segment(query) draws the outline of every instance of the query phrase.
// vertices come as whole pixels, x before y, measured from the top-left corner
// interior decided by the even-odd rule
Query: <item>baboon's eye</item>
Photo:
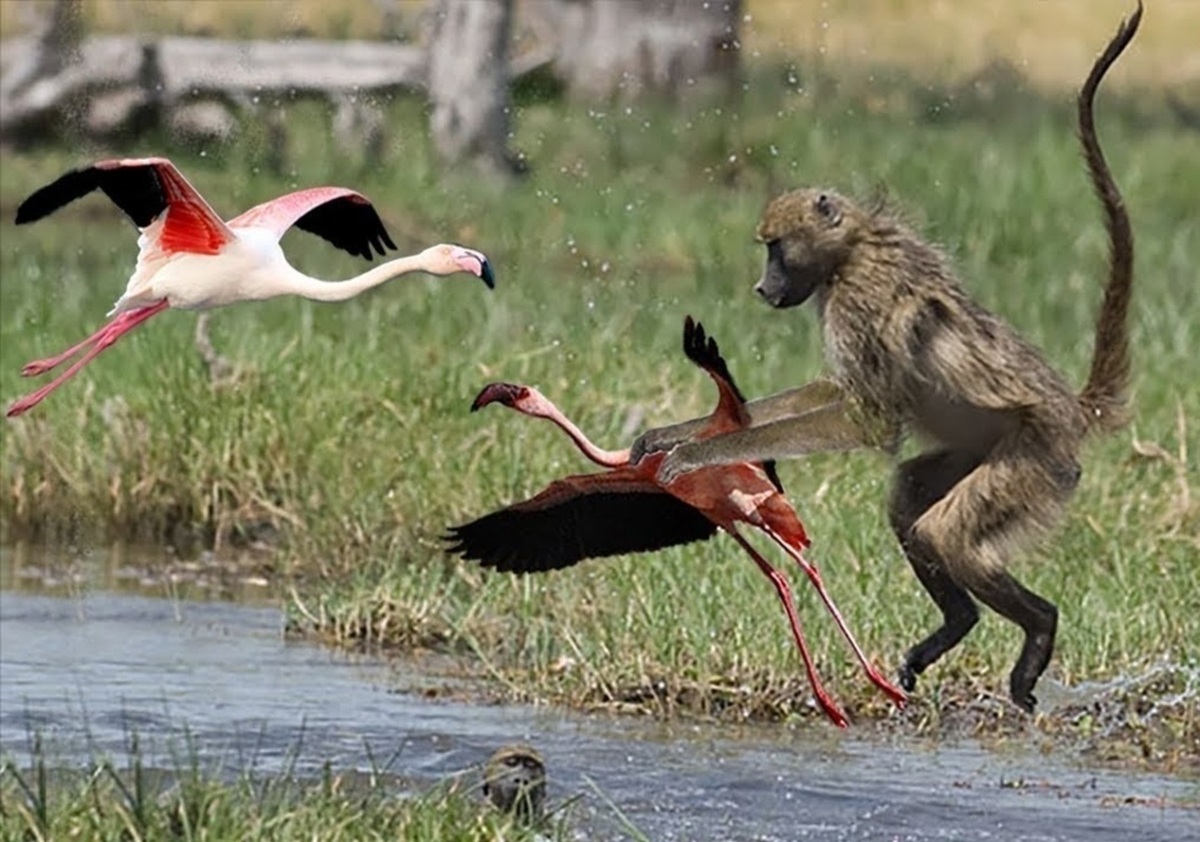
[[[820,194],[816,201],[815,206],[817,211],[824,220],[831,224],[836,225],[840,220],[840,213],[834,201],[826,194]]]

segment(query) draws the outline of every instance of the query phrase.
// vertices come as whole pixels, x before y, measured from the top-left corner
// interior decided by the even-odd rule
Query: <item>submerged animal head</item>
[[[543,819],[546,794],[546,769],[541,755],[530,746],[518,744],[503,747],[494,752],[485,765],[483,777],[482,791],[495,807],[527,822],[536,823]]]

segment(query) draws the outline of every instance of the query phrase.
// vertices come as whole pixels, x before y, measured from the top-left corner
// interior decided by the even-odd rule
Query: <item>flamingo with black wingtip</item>
[[[115,317],[92,335],[57,356],[31,362],[22,369],[23,376],[40,376],[81,353],[81,357],[53,381],[13,403],[5,413],[11,418],[34,407],[127,332],[168,307],[199,310],[293,294],[318,301],[343,301],[401,275],[416,271],[442,276],[463,272],[480,277],[490,289],[495,279],[487,258],[481,252],[451,244],[434,245],[415,255],[393,259],[348,280],[329,282],[306,275],[289,265],[278,242],[292,225],[324,238],[338,248],[368,260],[396,249],[372,203],[362,194],[344,187],[318,187],[296,191],[256,206],[225,223],[167,158],[103,160],[69,172],[32,194],[17,209],[16,224],[32,223],[97,189],[105,193],[140,229],[137,265],[124,293],[107,315]]]

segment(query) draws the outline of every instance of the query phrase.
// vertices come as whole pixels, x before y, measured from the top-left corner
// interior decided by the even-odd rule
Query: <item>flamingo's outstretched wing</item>
[[[45,217],[59,208],[99,188],[141,229],[147,228],[167,210],[167,214],[159,240],[164,251],[214,254],[235,237],[232,231],[168,159],[162,158],[104,160],[69,172],[29,196],[17,209],[16,224],[30,223]]]
[[[683,338],[683,349],[688,359],[708,373],[718,387],[719,393],[718,404],[705,427],[698,433],[697,438],[701,439],[742,429],[749,425],[749,418],[744,408],[745,397],[737,386],[715,339],[706,335],[705,327],[688,315],[685,319]],[[762,462],[763,468],[772,484],[782,493],[783,489],[774,460]]]
[[[322,237],[338,248],[370,260],[374,257],[372,249],[381,256],[397,248],[388,234],[378,213],[367,198],[352,189],[337,187],[316,187],[290,193],[252,208],[230,221],[231,227],[257,227],[271,230],[279,239],[292,225]]]
[[[570,566],[584,559],[651,551],[710,538],[717,527],[697,510],[665,492],[630,469],[618,469],[610,472],[569,477],[556,481],[534,497],[449,530],[444,539],[454,543],[447,549],[498,571],[525,573],[546,571]]]

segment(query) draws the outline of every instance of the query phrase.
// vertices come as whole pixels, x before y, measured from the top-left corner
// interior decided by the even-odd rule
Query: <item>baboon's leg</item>
[[[1051,658],[1057,626],[1057,607],[1023,586],[1004,569],[1005,554],[1022,539],[1051,525],[1078,482],[1078,466],[1069,458],[1059,458],[1038,447],[1035,440],[1019,432],[1001,440],[978,467],[971,471],[917,519],[910,531],[910,539],[920,552],[935,555],[954,582],[993,610],[1020,626],[1026,635],[1023,648],[1010,677],[1010,693],[1015,704],[1031,712],[1037,702],[1031,691]]]
[[[978,609],[968,593],[951,578],[944,564],[926,543],[913,540],[910,529],[920,516],[947,493],[960,479],[978,464],[977,458],[950,451],[936,451],[918,456],[899,465],[889,509],[891,524],[917,577],[943,614],[943,624],[926,638],[910,648],[899,671],[899,680],[904,690],[913,691],[919,674],[958,643],[973,627],[979,619]]]
[[[971,592],[986,605],[1020,626],[1025,634],[1025,640],[1019,657],[1010,675],[1010,695],[1015,703],[1031,714],[1036,704],[1033,688],[1046,668],[1052,655],[1056,633],[1058,613],[1055,605],[1023,586],[1007,572],[999,571],[971,584]]]

